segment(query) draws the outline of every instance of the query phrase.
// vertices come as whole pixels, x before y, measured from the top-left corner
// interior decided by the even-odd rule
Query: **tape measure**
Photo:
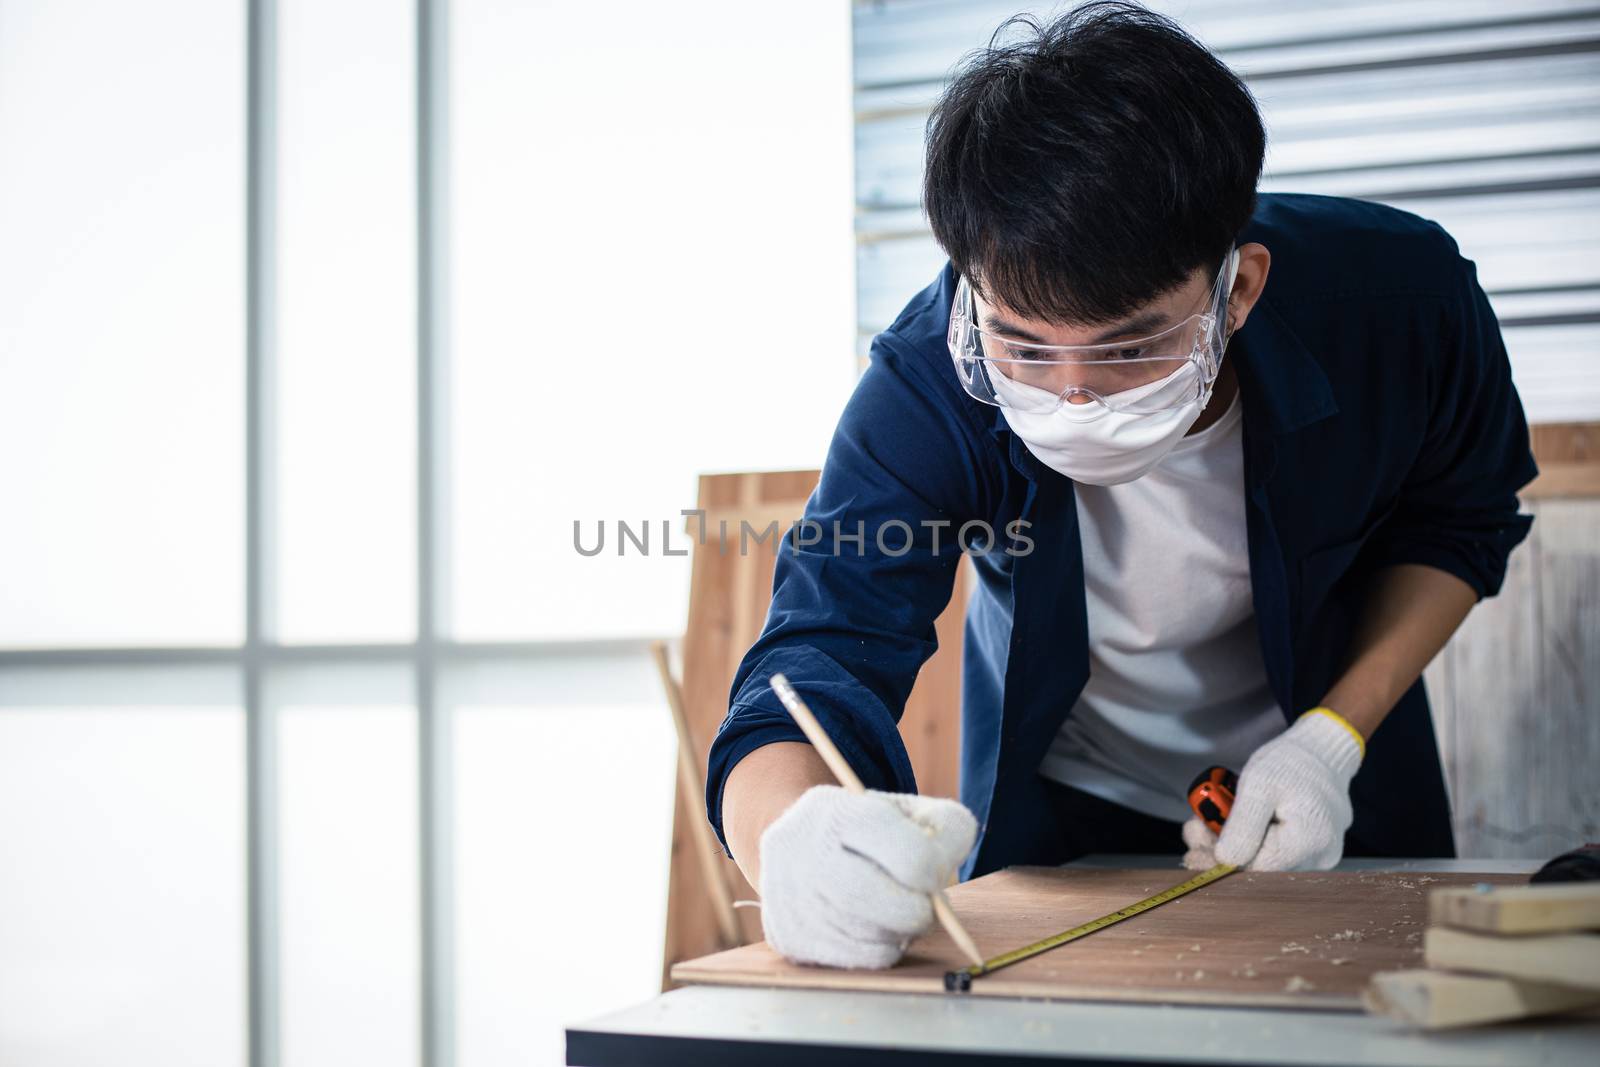
[[[1226,864],[1219,864],[1184,882],[1106,915],[1025,946],[986,960],[981,967],[973,966],[945,973],[944,986],[947,991],[968,992],[974,979],[980,977],[1051,950],[1174,900],[1233,873],[1237,868]]]
[[[1018,949],[988,959],[980,966],[971,966],[944,974],[945,991],[968,992],[974,979],[1046,952],[1174,900],[1233,873],[1238,868],[1227,864],[1218,864],[1186,881],[1118,910]],[[1230,811],[1237,787],[1237,776],[1223,767],[1212,767],[1200,774],[1191,784],[1188,798],[1191,806],[1213,831],[1219,833]]]

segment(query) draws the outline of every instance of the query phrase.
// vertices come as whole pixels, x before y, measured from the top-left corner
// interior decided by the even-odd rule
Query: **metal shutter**
[[[1532,422],[1600,419],[1600,3],[1563,0],[1202,0],[1146,5],[1177,19],[1247,79],[1262,108],[1270,142],[1262,190],[1325,193],[1384,201],[1439,221],[1475,262],[1503,326],[1519,388]],[[943,0],[875,0],[854,7],[854,52],[859,354],[945,261],[928,232],[919,204],[923,125],[950,71],[965,53],[986,43],[998,24],[1022,9],[1046,18],[1065,6]]]

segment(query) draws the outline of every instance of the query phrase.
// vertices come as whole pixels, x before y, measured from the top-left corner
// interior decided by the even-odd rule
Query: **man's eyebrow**
[[[1165,324],[1167,316],[1161,312],[1150,310],[1139,314],[1104,331],[1088,344],[1098,344],[1122,337],[1150,335]],[[1002,317],[990,313],[985,315],[984,331],[991,334],[1004,335],[1035,344],[1049,344],[1036,335],[1015,325]]]
[[[984,332],[1012,337],[1034,344],[1047,344],[1048,342],[998,316],[987,314],[985,317]]]
[[[1097,344],[1124,337],[1146,337],[1165,327],[1169,316],[1161,312],[1149,310],[1105,331],[1098,335],[1093,343]]]

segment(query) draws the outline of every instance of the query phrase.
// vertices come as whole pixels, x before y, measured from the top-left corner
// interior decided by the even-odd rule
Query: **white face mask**
[[[1190,397],[1180,404],[1155,411],[1135,412],[1104,409],[1094,404],[1099,414],[1088,419],[1074,418],[1074,405],[1069,404],[1049,413],[1028,412],[1007,407],[1001,409],[1007,423],[1038,460],[1072,480],[1087,484],[1106,486],[1130,482],[1149,472],[1170,452],[1196,422],[1212,397],[1214,375],[1195,388],[1196,365],[1191,362],[1164,378],[1119,394],[1119,400],[1136,401],[1168,389],[1183,389]],[[1236,251],[1228,262],[1225,290],[1230,293],[1237,267]],[[1219,366],[1226,337],[1219,338],[1215,366]]]

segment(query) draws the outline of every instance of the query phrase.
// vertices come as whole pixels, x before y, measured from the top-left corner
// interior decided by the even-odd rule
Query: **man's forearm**
[[[1322,701],[1368,738],[1462,622],[1477,600],[1476,592],[1462,580],[1437,568],[1416,564],[1400,564],[1379,572],[1351,649],[1351,663]]]
[[[817,784],[833,784],[834,778],[813,746],[803,742],[780,742],[762,746],[743,757],[729,773],[723,788],[722,816],[724,833],[735,860],[751,886],[759,889],[759,841],[766,828],[807,790]]]

